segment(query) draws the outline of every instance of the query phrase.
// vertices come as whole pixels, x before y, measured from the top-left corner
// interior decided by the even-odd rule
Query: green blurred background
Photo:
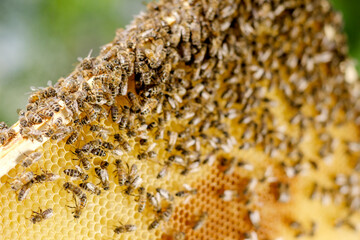
[[[91,49],[93,49],[92,56],[97,55],[100,47],[113,39],[115,29],[123,27],[130,22],[134,15],[145,9],[144,0],[21,0],[0,0],[0,120],[12,125],[17,119],[16,109],[24,107],[31,87],[45,86],[50,79],[54,84],[57,79],[70,73],[76,64],[78,57],[86,57]],[[343,12],[345,23],[345,30],[348,35],[351,56],[360,60],[360,33],[358,12],[360,11],[360,1],[350,0],[333,0],[335,8]]]

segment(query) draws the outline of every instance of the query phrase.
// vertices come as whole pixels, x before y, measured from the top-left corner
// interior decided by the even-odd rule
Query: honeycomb
[[[59,79],[58,83],[33,93],[17,124],[10,128],[0,123],[1,161],[0,213],[1,239],[223,239],[358,239],[360,205],[359,176],[360,133],[359,128],[359,83],[352,63],[347,57],[345,37],[341,33],[341,19],[327,1],[174,1],[149,2],[147,12],[141,14],[125,29],[119,29],[113,42],[103,46],[98,57],[85,57],[68,77]],[[66,190],[64,184],[68,182],[75,186],[85,182],[75,176],[80,175],[101,190],[101,194],[92,194],[85,190]],[[16,191],[12,189],[18,177],[31,171],[34,175]],[[35,151],[41,153],[41,159],[25,168],[21,163]],[[123,164],[124,183],[120,186],[115,164],[120,159]],[[149,197],[143,212],[139,211],[141,187]],[[98,179],[96,169],[109,174],[109,189],[105,188],[100,180],[107,182],[106,177]],[[89,170],[77,159],[81,154],[90,161]],[[52,181],[42,180],[40,176],[53,173],[58,177]],[[30,189],[24,200],[18,199],[25,186]],[[53,209],[53,215],[40,215],[47,209]],[[63,172],[71,168],[72,177]],[[63,120],[55,126],[55,122],[60,116]],[[158,174],[167,168],[167,174]]]

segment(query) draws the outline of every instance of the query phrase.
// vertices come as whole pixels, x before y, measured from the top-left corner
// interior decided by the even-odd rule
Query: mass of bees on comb
[[[327,181],[323,182],[311,179],[307,199],[325,205],[333,203],[345,209],[327,224],[338,229],[344,228],[356,232],[359,228],[355,219],[359,217],[360,197],[358,174],[360,145],[356,133],[340,136],[333,129],[353,124],[358,128],[360,123],[358,88],[348,73],[351,66],[347,56],[346,41],[341,32],[341,18],[325,0],[309,1],[246,1],[235,0],[183,1],[149,2],[146,12],[142,13],[125,29],[118,29],[114,41],[102,47],[99,56],[82,58],[74,72],[53,85],[35,90],[30,96],[25,110],[19,111],[19,132],[0,123],[0,143],[4,146],[10,145],[18,135],[29,141],[43,143],[42,147],[32,152],[20,153],[17,175],[3,179],[15,194],[17,205],[29,206],[31,195],[43,186],[59,191],[66,200],[56,198],[62,207],[41,206],[29,210],[23,231],[35,226],[45,229],[44,224],[59,214],[71,213],[73,218],[69,224],[86,224],[81,220],[93,217],[102,225],[87,223],[87,229],[75,236],[70,233],[63,239],[89,239],[226,239],[275,239],[278,230],[267,227],[267,219],[274,218],[291,228],[289,238],[318,238],[318,222],[311,220],[304,223],[294,215],[282,218],[278,216],[296,198],[293,194],[296,180],[336,162],[335,155],[344,154],[346,163],[356,171],[328,172]],[[124,220],[116,210],[122,205],[136,206],[125,210],[130,217]],[[310,135],[318,141],[311,148],[315,154],[304,148]],[[265,212],[262,200],[266,196],[275,212]],[[60,157],[51,155],[49,148],[57,150],[61,146],[65,150]],[[4,196],[0,199],[1,205],[11,201]],[[11,213],[2,210],[3,220]],[[7,237],[17,233],[3,231]],[[101,217],[90,215],[92,210]],[[19,206],[16,211],[25,211]]]

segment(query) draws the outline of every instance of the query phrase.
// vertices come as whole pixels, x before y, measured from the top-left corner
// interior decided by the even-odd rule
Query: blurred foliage
[[[133,17],[145,8],[142,0],[105,0],[101,1],[93,0],[0,0],[0,120],[5,121],[9,124],[15,123],[17,117],[15,109],[24,107],[26,103],[30,86],[45,86],[50,79],[54,84],[59,77],[68,75],[77,63],[77,57],[86,57],[91,49],[93,49],[92,56],[97,55],[100,47],[113,39],[115,29],[122,27],[129,23]],[[360,1],[348,0],[332,0],[335,7],[343,12],[345,23],[345,30],[348,34],[351,56],[360,60],[360,37],[358,12],[360,8]]]
[[[357,60],[357,67],[359,73],[360,71],[360,66],[359,62],[360,58],[360,20],[359,16],[360,8],[360,1],[356,0],[329,0],[333,5],[335,9],[339,10],[342,13],[344,22],[344,29],[348,37],[349,51],[351,57]]]
[[[45,86],[50,79],[54,84],[59,77],[68,75],[76,65],[78,57],[86,57],[93,48],[92,56],[96,56],[99,52],[100,47],[113,39],[116,29],[124,26],[130,22],[133,16],[145,8],[141,0],[105,0],[101,1],[95,0],[32,0],[28,1],[22,0],[0,0],[0,104],[0,120],[13,124],[17,118],[16,109],[25,107],[31,86]]]

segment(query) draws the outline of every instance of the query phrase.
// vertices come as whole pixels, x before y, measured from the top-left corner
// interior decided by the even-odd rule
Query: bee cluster
[[[16,133],[14,129],[8,127],[5,122],[0,122],[0,143],[1,145],[5,145],[10,141],[16,136]]]
[[[245,161],[240,161],[237,154],[250,150],[256,150],[273,159],[276,166],[280,165],[282,178],[271,173],[271,166],[258,178],[250,177],[245,190],[249,220],[252,224],[251,231],[244,233],[245,239],[257,239],[257,231],[262,224],[261,213],[255,204],[257,183],[276,186],[275,195],[278,203],[285,204],[291,201],[289,181],[302,173],[308,164],[316,168],[320,162],[332,156],[335,146],[335,139],[326,128],[350,122],[359,125],[359,104],[344,79],[344,74],[337,65],[346,64],[345,38],[339,34],[341,26],[339,16],[333,12],[327,1],[241,1],[237,0],[221,1],[211,0],[206,1],[164,1],[148,3],[147,12],[137,17],[127,29],[119,29],[113,42],[103,46],[98,57],[88,56],[80,61],[74,72],[66,78],[62,78],[54,85],[38,90],[31,95],[26,110],[20,112],[20,133],[23,138],[41,142],[47,139],[57,142],[63,140],[71,150],[79,164],[72,168],[64,169],[62,173],[72,179],[63,184],[63,188],[72,194],[75,203],[73,216],[78,219],[87,204],[87,193],[101,195],[112,188],[111,175],[115,176],[118,185],[124,188],[123,194],[135,197],[138,212],[142,212],[149,206],[156,216],[148,226],[149,230],[157,228],[161,222],[168,222],[173,214],[175,199],[191,197],[197,195],[197,189],[187,186],[173,193],[162,187],[156,187],[154,193],[146,189],[137,162],[147,161],[160,165],[162,169],[153,176],[158,181],[168,176],[170,171],[185,177],[208,166],[220,166],[224,176],[231,176],[240,169],[251,172],[255,166]],[[59,175],[45,171],[40,176],[27,171],[12,183],[13,190],[19,190],[18,201],[24,200],[33,184],[57,180]],[[308,128],[315,129],[322,146],[318,153],[318,159],[312,160],[298,147],[304,140]],[[193,217],[191,231],[198,231],[212,215],[208,208]],[[223,189],[217,198],[224,202],[239,200],[243,193],[232,189]],[[0,128],[0,143],[6,145],[14,136],[14,132],[2,124]],[[121,223],[113,230],[117,234],[138,230],[135,224]],[[34,223],[52,216],[48,211],[34,212],[30,219]],[[26,168],[39,159],[39,153],[32,153],[21,163]],[[286,102],[286,113],[279,116],[274,111],[280,98]],[[91,132],[94,138],[84,143],[82,136],[83,132]],[[136,151],[136,157],[130,162],[124,160],[121,156],[129,156]],[[100,182],[100,187],[88,180],[90,176],[96,176]],[[185,232],[180,231],[174,235],[174,239],[185,239]],[[359,209],[358,196],[349,207]],[[327,16],[324,22],[316,21],[317,16]],[[306,113],[310,104],[313,108],[313,115]],[[60,111],[65,111],[64,117],[57,116]],[[94,159],[100,159],[100,163],[96,164]],[[290,133],[287,129],[298,129]],[[110,156],[112,161],[104,160]],[[111,165],[115,170],[109,171]]]

